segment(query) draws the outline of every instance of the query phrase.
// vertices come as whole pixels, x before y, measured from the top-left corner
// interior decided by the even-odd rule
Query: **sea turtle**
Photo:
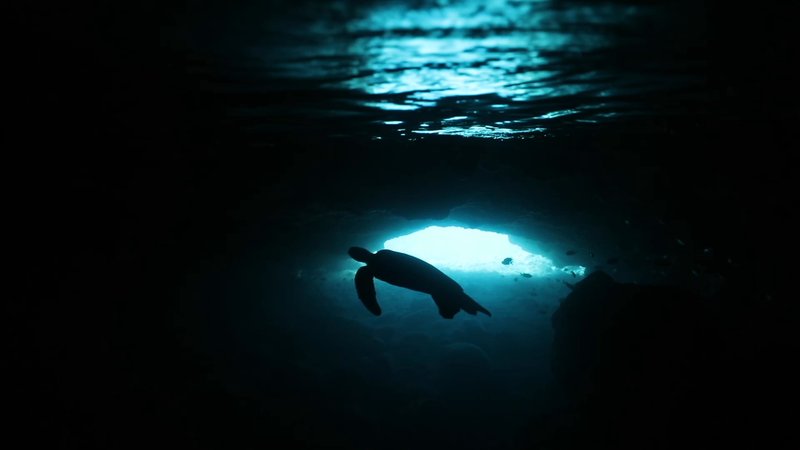
[[[448,319],[452,318],[462,309],[473,316],[479,311],[491,317],[490,312],[464,293],[463,288],[456,282],[429,263],[410,255],[389,250],[381,250],[373,254],[369,250],[359,247],[351,247],[347,252],[354,260],[368,264],[359,269],[355,276],[355,284],[358,296],[366,308],[376,316],[381,314],[381,309],[377,302],[373,278],[377,278],[391,284],[413,290],[430,294],[437,305],[441,316]]]

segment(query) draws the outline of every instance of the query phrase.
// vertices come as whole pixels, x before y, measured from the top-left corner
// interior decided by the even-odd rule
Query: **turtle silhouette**
[[[376,316],[380,315],[382,311],[377,301],[374,283],[374,278],[401,287],[430,294],[438,307],[441,316],[448,319],[453,318],[461,310],[475,316],[479,311],[491,317],[490,312],[465,293],[459,284],[432,265],[414,256],[389,250],[381,250],[375,253],[360,247],[351,247],[347,253],[355,260],[367,264],[359,269],[355,276],[355,284],[358,296],[366,308]]]

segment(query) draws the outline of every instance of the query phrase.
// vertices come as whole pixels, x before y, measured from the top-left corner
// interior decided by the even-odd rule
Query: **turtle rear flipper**
[[[485,308],[479,304],[473,299],[463,292],[461,295],[461,308],[468,313],[476,316],[477,312],[481,312],[491,317],[491,313]]]
[[[452,319],[461,309],[460,304],[455,296],[451,295],[445,295],[440,294],[431,296],[438,307],[440,315],[444,318],[448,319]]]
[[[463,310],[471,315],[476,315],[479,311],[491,317],[490,312],[465,293],[461,293],[444,295],[440,294],[432,296],[439,309],[439,312],[442,317],[449,319],[453,318],[459,311]]]
[[[366,308],[372,313],[377,316],[381,315],[382,311],[377,301],[372,270],[367,266],[363,266],[356,272],[355,279],[355,284],[358,296]]]

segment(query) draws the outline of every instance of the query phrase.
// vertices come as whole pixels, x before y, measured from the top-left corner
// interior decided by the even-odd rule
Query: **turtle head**
[[[351,247],[348,251],[348,253],[354,260],[365,263],[369,262],[373,255],[374,254],[366,249],[359,247]]]

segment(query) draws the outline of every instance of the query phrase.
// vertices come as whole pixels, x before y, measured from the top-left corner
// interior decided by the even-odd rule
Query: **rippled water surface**
[[[467,1],[428,0],[412,2],[342,2],[300,3],[272,9],[272,14],[241,12],[261,17],[249,31],[247,43],[232,51],[222,48],[215,57],[205,54],[195,69],[200,79],[209,71],[221,70],[226,74],[205,86],[212,91],[248,97],[230,107],[230,113],[256,132],[300,132],[310,123],[332,121],[331,135],[368,135],[377,140],[391,135],[416,140],[432,134],[504,139],[532,137],[634,117],[658,115],[691,115],[703,105],[705,87],[702,28],[698,13],[672,3],[524,1],[505,0]]]

